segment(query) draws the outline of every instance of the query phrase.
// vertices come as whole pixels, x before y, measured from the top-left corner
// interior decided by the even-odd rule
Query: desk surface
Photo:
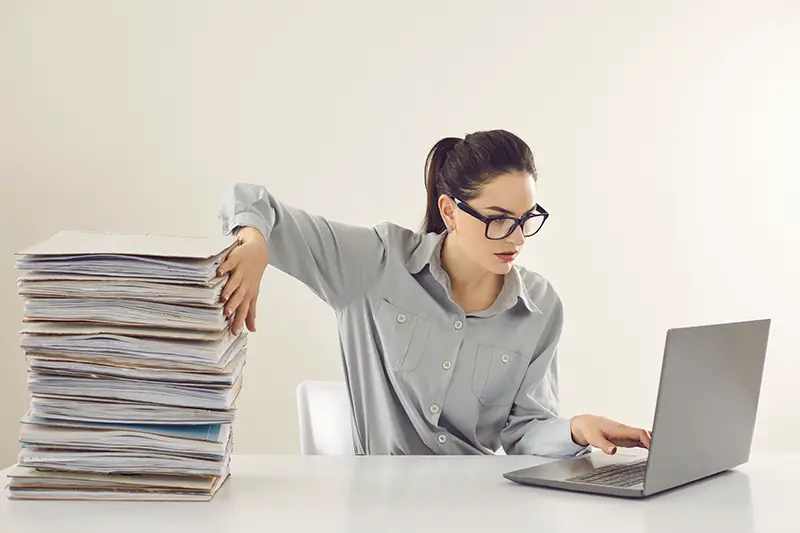
[[[797,522],[793,515],[799,501],[800,453],[754,455],[750,462],[730,472],[643,500],[630,500],[523,486],[509,482],[500,476],[504,472],[537,464],[542,459],[516,456],[460,457],[365,457],[233,456],[231,478],[210,503],[50,502],[10,501],[4,493],[0,501],[0,532],[116,533],[203,532],[291,531],[373,533],[425,531],[570,532],[580,531],[625,533],[662,532],[797,532]]]

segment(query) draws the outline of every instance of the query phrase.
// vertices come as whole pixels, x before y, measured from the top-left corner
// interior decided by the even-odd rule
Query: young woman
[[[536,170],[530,148],[517,135],[496,129],[438,141],[426,160],[427,210],[423,229],[417,232],[389,223],[367,228],[338,223],[282,203],[263,187],[238,183],[223,202],[221,212],[225,234],[236,233],[240,241],[220,267],[220,274],[231,274],[222,295],[235,334],[245,327],[255,332],[256,304],[263,272],[269,264],[300,280],[332,307],[337,316],[344,372],[351,399],[355,453],[360,454],[490,454],[502,447],[507,454],[532,454],[556,457],[577,456],[595,446],[612,455],[618,446],[649,448],[650,433],[590,414],[567,418],[558,415],[557,348],[562,329],[562,303],[547,279],[513,263],[525,241],[539,231],[549,215],[536,199]]]

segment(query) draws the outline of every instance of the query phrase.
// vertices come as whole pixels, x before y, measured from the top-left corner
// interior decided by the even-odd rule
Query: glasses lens
[[[526,220],[523,226],[523,234],[527,237],[531,236],[538,232],[541,228],[544,222],[544,216],[533,216]]]
[[[491,221],[488,226],[487,235],[489,239],[501,239],[505,237],[510,233],[512,228],[514,225],[514,220],[507,218],[499,218]]]

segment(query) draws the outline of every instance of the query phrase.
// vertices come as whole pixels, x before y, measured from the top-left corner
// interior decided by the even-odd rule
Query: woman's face
[[[516,172],[499,175],[486,183],[476,197],[468,201],[461,199],[466,205],[459,206],[458,202],[448,197],[440,198],[440,205],[445,216],[445,220],[457,236],[457,241],[464,254],[488,271],[502,275],[508,274],[514,261],[525,242],[525,238],[521,227],[517,226],[508,236],[502,236],[514,222],[508,220],[493,222],[489,230],[489,236],[500,237],[497,241],[487,238],[487,225],[468,212],[470,208],[483,217],[502,215],[520,218],[532,211],[536,207],[535,190],[535,181],[532,175]],[[536,226],[541,219],[537,218],[529,223]]]

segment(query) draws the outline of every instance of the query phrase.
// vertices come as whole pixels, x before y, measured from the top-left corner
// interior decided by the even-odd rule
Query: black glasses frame
[[[524,229],[524,225],[529,219],[541,217],[543,219],[536,231],[528,235],[523,232],[524,237],[531,237],[540,231],[550,214],[538,203],[534,210],[518,218],[508,215],[501,215],[483,216],[463,201],[455,197],[451,196],[458,208],[477,219],[485,223],[485,235],[487,239],[494,240],[500,240],[504,239],[513,233],[518,226]],[[491,222],[498,220],[506,220],[504,219],[512,220],[514,223],[506,234],[500,237],[489,237],[488,233]]]

